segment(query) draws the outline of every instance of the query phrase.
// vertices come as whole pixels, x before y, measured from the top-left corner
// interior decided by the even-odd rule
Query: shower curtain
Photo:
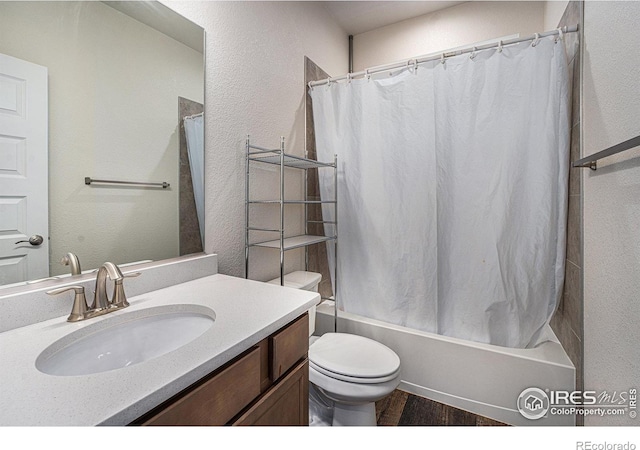
[[[204,247],[204,144],[203,146],[204,137],[203,114],[198,114],[193,116],[188,116],[184,118],[184,126],[187,145],[187,149],[191,171],[194,196],[197,216],[199,224],[200,233],[203,249]]]
[[[338,233],[339,239],[337,296],[340,307],[346,311],[411,328],[484,343],[523,348],[532,345],[554,311],[562,291],[564,274],[569,142],[568,75],[563,42],[548,38],[540,39],[535,46],[525,43],[479,52],[472,58],[467,54],[410,68],[376,79],[360,79],[311,88],[318,159],[329,161],[338,153]],[[322,198],[333,200],[332,175],[319,171]],[[323,208],[324,220],[333,220],[333,206]],[[329,261],[333,275],[333,246],[328,245]]]

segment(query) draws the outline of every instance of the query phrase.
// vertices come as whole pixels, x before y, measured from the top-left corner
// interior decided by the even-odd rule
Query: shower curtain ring
[[[371,77],[371,74],[369,73],[369,69],[365,69],[365,74],[367,81],[370,81]]]
[[[440,60],[441,64],[445,64],[445,53],[442,53],[441,58]]]
[[[535,33],[534,36],[535,37],[533,42],[532,43],[532,47],[538,46],[537,45],[540,39],[540,37],[539,33]]]
[[[503,42],[501,39],[499,42],[498,49],[498,53],[502,53],[503,49]]]
[[[349,73],[347,75],[347,83],[350,84],[352,79],[352,75],[353,74]]]
[[[476,56],[477,47],[473,47],[472,51],[470,55],[470,59],[473,60]]]
[[[414,61],[413,69],[414,67],[414,73],[417,73],[418,65],[418,60],[417,57]]]
[[[558,40],[563,40],[563,31],[561,27],[559,27],[558,30],[558,35],[556,37],[555,41],[557,44]]]

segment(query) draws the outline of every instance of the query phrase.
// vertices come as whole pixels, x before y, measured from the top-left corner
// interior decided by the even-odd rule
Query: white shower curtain
[[[472,60],[467,54],[405,70],[385,78],[337,83],[311,88],[318,160],[329,160],[338,153],[339,249],[337,296],[341,307],[346,311],[408,327],[474,341],[521,348],[532,344],[551,316],[563,289],[569,145],[568,78],[563,42],[544,37],[536,46],[526,43],[479,52]],[[322,198],[333,199],[331,174],[319,172]],[[333,220],[333,207],[323,208],[324,220]],[[329,245],[329,263],[333,263],[333,247]]]
[[[197,216],[199,224],[200,233],[203,249],[204,247],[204,144],[203,146],[204,138],[203,113],[198,115],[190,116],[184,118],[184,126],[189,160],[191,171],[193,189]]]

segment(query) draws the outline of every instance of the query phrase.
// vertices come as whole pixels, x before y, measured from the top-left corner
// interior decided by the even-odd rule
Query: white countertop
[[[103,316],[76,323],[66,322],[66,316],[53,319],[5,332],[0,335],[0,426],[17,425],[126,425],[224,364],[302,314],[321,300],[318,293],[292,289],[218,274],[129,298],[130,307]],[[195,340],[176,350],[156,358],[117,370],[81,376],[52,376],[41,372],[34,366],[38,355],[50,345],[68,334],[101,321],[112,320],[117,316],[158,306],[183,304],[203,306],[214,310],[216,318],[212,327]],[[73,301],[69,293],[69,311]]]

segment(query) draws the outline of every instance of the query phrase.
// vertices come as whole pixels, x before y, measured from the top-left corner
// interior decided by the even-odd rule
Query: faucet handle
[[[58,295],[67,291],[74,290],[75,292],[74,301],[71,313],[67,319],[68,322],[76,322],[84,319],[88,309],[84,289],[85,288],[81,286],[76,285],[72,286],[68,286],[54,289],[46,292],[49,295]]]
[[[134,272],[132,273],[128,273],[123,275],[124,278],[132,278],[137,277],[143,274],[140,272]]]
[[[126,298],[125,291],[124,293],[123,279],[115,280],[114,287],[114,292],[112,302],[112,307],[123,308],[129,306],[129,303]],[[142,272],[132,272],[134,273],[124,274],[122,278],[131,278],[140,276]]]

